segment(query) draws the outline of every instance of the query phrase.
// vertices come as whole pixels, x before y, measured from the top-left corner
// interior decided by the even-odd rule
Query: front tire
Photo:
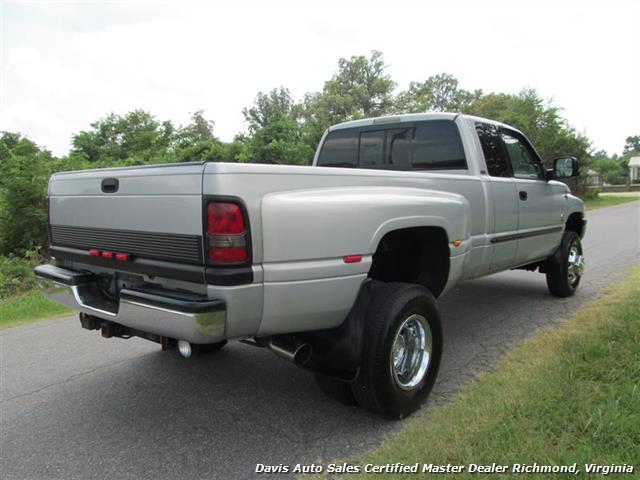
[[[546,270],[546,278],[548,289],[552,295],[563,298],[574,295],[579,285],[582,276],[584,272],[584,259],[582,247],[579,235],[572,231],[566,231],[563,236],[561,244],[555,254],[547,259]]]
[[[350,385],[354,396],[361,405],[373,411],[395,419],[402,419],[417,410],[426,399],[432,388],[436,378],[442,354],[442,329],[435,299],[431,292],[422,286],[402,283],[389,283],[381,285],[368,310],[365,335],[359,377]]]

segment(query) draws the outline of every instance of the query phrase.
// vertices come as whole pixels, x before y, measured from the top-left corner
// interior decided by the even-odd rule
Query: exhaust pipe
[[[188,358],[192,357],[194,350],[193,346],[187,341],[183,340],[179,340],[177,343],[178,350],[181,356],[188,359]]]
[[[309,343],[295,342],[287,342],[280,340],[271,340],[268,344],[268,348],[280,357],[292,362],[298,366],[303,366],[308,363],[312,355],[312,348]]]

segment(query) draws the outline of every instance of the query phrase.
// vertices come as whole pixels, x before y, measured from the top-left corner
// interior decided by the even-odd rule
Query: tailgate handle
[[[102,192],[107,193],[114,193],[118,191],[119,183],[119,182],[117,178],[106,178],[102,180],[101,184]]]

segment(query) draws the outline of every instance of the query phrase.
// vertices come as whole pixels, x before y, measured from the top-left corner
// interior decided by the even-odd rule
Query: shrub
[[[598,190],[589,188],[590,189],[585,189],[581,196],[580,197],[585,201],[590,200],[594,200],[598,198],[599,194]]]
[[[0,299],[4,299],[8,297],[26,292],[33,289],[37,286],[36,278],[33,272],[33,268],[40,263],[44,263],[44,259],[38,251],[31,251],[26,253],[24,258],[13,255],[5,256],[0,256]]]

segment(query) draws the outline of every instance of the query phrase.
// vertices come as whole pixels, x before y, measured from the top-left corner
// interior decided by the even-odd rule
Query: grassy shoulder
[[[447,404],[430,408],[426,415],[409,420],[403,431],[373,450],[350,462],[362,464],[414,463],[445,465],[491,464],[510,465],[517,463],[559,465],[571,465],[576,461],[584,479],[584,464],[631,464],[640,469],[640,364],[638,356],[640,341],[640,269],[636,269],[626,281],[583,308],[569,320],[556,327],[543,331],[526,341],[501,360],[493,372],[484,374],[466,386]],[[478,478],[478,474],[465,473],[438,476],[442,478]],[[382,478],[401,478],[402,475],[377,474]],[[507,474],[499,478],[519,478],[522,474]],[[415,478],[415,474],[408,474],[405,478]]]
[[[585,206],[587,210],[591,210],[606,207],[618,205],[624,203],[635,201],[640,201],[640,198],[636,197],[610,196],[606,196],[598,195],[596,198],[590,199],[585,200]]]
[[[0,329],[6,328],[64,315],[70,315],[72,311],[59,304],[52,302],[44,297],[39,290],[34,290],[25,294],[0,300]]]

